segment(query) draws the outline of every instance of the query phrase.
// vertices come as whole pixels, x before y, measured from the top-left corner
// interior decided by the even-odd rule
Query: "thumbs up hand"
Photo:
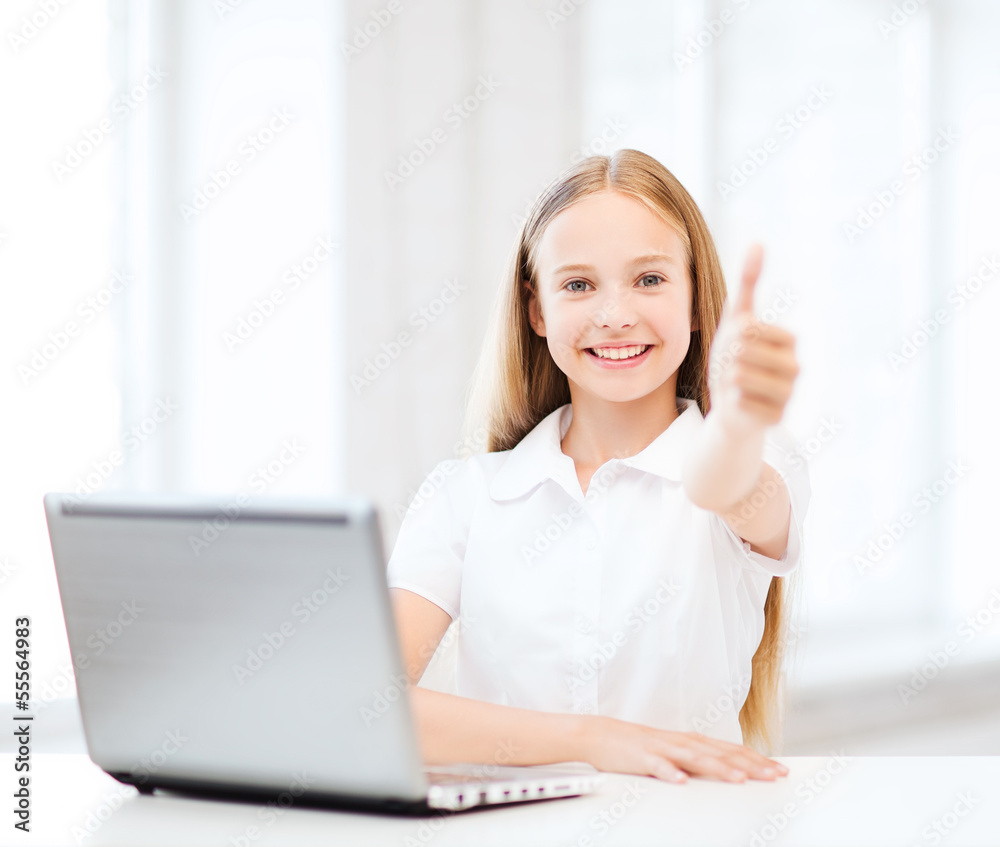
[[[780,422],[799,370],[794,350],[795,336],[782,328],[759,321],[753,314],[754,290],[762,267],[763,251],[759,245],[753,245],[747,255],[738,296],[728,298],[710,350],[708,383],[712,414],[717,417],[726,429],[735,432],[761,431],[768,426]]]

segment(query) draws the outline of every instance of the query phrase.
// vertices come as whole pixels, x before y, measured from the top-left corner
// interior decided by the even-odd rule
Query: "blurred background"
[[[75,711],[73,678],[42,506],[46,491],[153,490],[260,494],[365,494],[381,507],[387,556],[407,505],[437,461],[484,449],[460,440],[464,396],[507,255],[529,207],[544,185],[581,157],[631,146],[655,156],[677,175],[703,209],[732,285],[751,241],[767,248],[756,312],[796,333],[801,372],[784,423],[800,441],[812,484],[800,599],[792,623],[784,754],[1000,754],[1000,565],[993,538],[998,470],[995,326],[1000,315],[1000,68],[996,56],[1000,6],[988,0],[522,0],[329,0],[10,0],[0,13],[0,213],[2,485],[0,489],[0,623],[28,614],[33,620],[34,693],[50,724],[34,748],[84,751]],[[423,683],[448,690],[458,626],[452,626]],[[4,650],[0,678],[11,679],[12,650]]]

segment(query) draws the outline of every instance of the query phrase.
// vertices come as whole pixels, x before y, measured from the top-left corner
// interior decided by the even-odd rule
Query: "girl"
[[[405,515],[386,573],[408,676],[416,684],[452,620],[461,617],[455,696],[410,685],[410,695],[425,761],[524,764],[583,761],[605,770],[683,781],[687,774],[727,780],[772,779],[788,770],[742,742],[770,742],[770,721],[777,706],[786,608],[782,579],[797,567],[810,484],[793,441],[779,424],[798,372],[791,333],[753,318],[752,295],[761,264],[760,250],[750,252],[738,300],[724,307],[726,288],[716,251],[698,207],[673,175],[652,157],[628,148],[610,156],[592,156],[565,172],[541,194],[523,226],[496,302],[469,398],[466,432],[485,431],[487,452],[437,464]]]

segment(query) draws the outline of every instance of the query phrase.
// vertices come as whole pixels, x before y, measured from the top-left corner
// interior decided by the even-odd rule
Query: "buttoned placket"
[[[574,640],[574,669],[579,684],[575,687],[572,699],[573,711],[578,714],[599,714],[599,684],[607,658],[601,651],[600,634],[601,593],[603,581],[604,558],[601,541],[606,535],[607,490],[592,488],[595,479],[602,479],[603,465],[591,479],[588,491],[593,493],[579,501],[582,509],[578,522],[578,563],[574,614],[576,629]],[[614,466],[618,460],[612,460],[610,464]]]

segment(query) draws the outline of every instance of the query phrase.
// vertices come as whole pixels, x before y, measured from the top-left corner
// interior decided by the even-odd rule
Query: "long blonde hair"
[[[685,247],[692,286],[692,307],[699,329],[692,331],[690,346],[677,375],[677,396],[696,400],[703,417],[711,409],[707,383],[709,350],[726,300],[726,285],[714,243],[697,205],[674,175],[655,159],[639,151],[624,148],[609,156],[591,156],[564,171],[539,195],[520,230],[493,305],[482,350],[471,381],[467,398],[463,443],[484,445],[487,452],[510,450],[548,414],[571,401],[568,379],[550,356],[546,339],[535,334],[529,322],[527,285],[537,294],[536,264],[539,241],[551,220],[567,207],[589,195],[615,189],[643,203],[676,231]],[[765,624],[762,639],[753,657],[750,690],[738,717],[746,744],[772,744],[772,719],[779,706],[780,673],[785,636],[786,601],[781,578],[772,577],[764,606]]]

